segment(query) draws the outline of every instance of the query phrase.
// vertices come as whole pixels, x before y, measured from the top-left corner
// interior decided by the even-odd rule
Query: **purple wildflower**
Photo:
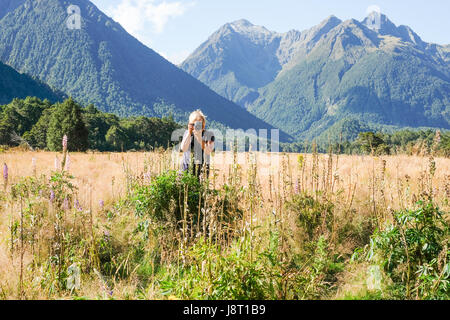
[[[104,237],[105,241],[109,242],[110,240],[110,236],[111,238],[110,234],[108,230],[105,230],[104,233]]]
[[[143,174],[144,182],[145,183],[147,183],[151,181],[151,174],[152,173],[148,172]]]
[[[68,210],[69,208],[69,202],[67,198],[65,198],[64,201],[63,205],[64,209],[64,210]]]
[[[99,203],[100,208],[103,210],[104,206],[104,201],[102,200],[100,200]]]
[[[77,199],[74,206],[78,211],[82,211],[83,210],[80,204],[78,199]]]
[[[176,180],[176,183],[179,183],[177,184],[181,183],[183,175],[183,171],[180,170],[178,173]]]
[[[3,176],[6,183],[8,179],[8,167],[6,163],[4,163],[3,170]]]
[[[295,191],[294,189],[295,194],[298,194],[299,192],[299,184],[298,179],[295,184],[295,189],[294,187]]]
[[[51,203],[53,203],[55,199],[55,193],[52,189],[50,192],[50,199]]]

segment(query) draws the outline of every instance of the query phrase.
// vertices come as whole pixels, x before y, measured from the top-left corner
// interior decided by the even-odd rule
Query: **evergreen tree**
[[[121,151],[126,145],[128,138],[126,132],[119,126],[113,125],[108,131],[106,135],[106,141],[113,147],[115,151]]]
[[[24,138],[35,148],[43,150],[47,148],[47,134],[51,117],[53,112],[54,108],[47,108],[42,114],[38,121],[33,127],[31,131],[24,135]]]
[[[62,139],[65,134],[68,138],[68,151],[86,151],[88,148],[88,130],[83,120],[81,107],[70,97],[61,104],[57,104],[56,107],[51,116],[47,136],[47,147],[52,151],[58,151],[62,150]]]
[[[89,146],[91,149],[98,150],[102,151],[111,150],[111,146],[106,140],[106,135],[109,129],[114,125],[118,126],[120,119],[116,115],[102,112],[98,110],[95,106],[91,104],[83,110],[83,118],[87,128],[89,132]]]

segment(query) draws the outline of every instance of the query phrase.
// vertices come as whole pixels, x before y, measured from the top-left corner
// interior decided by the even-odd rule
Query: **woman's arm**
[[[182,152],[185,152],[189,150],[191,143],[191,136],[187,130],[183,138],[180,149],[181,149]]]

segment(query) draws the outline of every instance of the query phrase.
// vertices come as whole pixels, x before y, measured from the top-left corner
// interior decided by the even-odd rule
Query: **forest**
[[[162,118],[139,116],[122,118],[110,113],[104,113],[91,104],[84,108],[70,97],[61,103],[52,104],[49,100],[44,100],[34,97],[28,97],[24,99],[15,99],[10,103],[0,107],[0,145],[6,147],[22,146],[31,150],[38,150],[61,151],[60,141],[65,134],[70,140],[69,151],[82,151],[93,150],[102,152],[135,151],[149,151],[159,147],[165,148],[172,145],[171,136],[173,131],[182,127],[172,116]],[[344,122],[346,132],[334,130],[330,132],[333,136],[333,140],[327,140],[320,137],[316,140],[308,141],[299,141],[291,143],[281,143],[280,151],[290,153],[314,152],[353,155],[351,154],[392,155],[398,154],[417,155],[428,155],[432,148],[437,155],[446,157],[450,156],[450,132],[430,129],[422,130],[404,129],[391,132],[374,131],[353,120],[349,120]]]
[[[158,147],[167,147],[170,142],[171,133],[180,126],[170,117],[162,118],[139,116],[135,117],[121,118],[113,114],[101,112],[92,104],[84,108],[70,97],[63,102],[52,104],[47,100],[41,100],[35,97],[28,97],[24,99],[15,99],[10,103],[4,106],[0,106],[0,145],[9,146],[23,146],[32,150],[36,149],[54,151],[61,151],[60,142],[63,136],[67,135],[70,141],[68,147],[70,151],[85,151],[90,150],[107,151],[151,150]]]

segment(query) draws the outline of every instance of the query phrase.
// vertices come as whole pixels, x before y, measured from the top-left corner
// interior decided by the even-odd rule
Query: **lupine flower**
[[[104,233],[104,237],[105,241],[109,242],[110,240],[110,234],[108,230],[105,230]]]
[[[4,163],[3,170],[3,175],[5,182],[6,183],[8,179],[8,167],[6,163]]]
[[[78,199],[77,199],[74,206],[78,211],[82,211],[83,210],[80,204]]]
[[[102,200],[100,200],[99,203],[100,208],[103,210],[104,206],[104,201]]]
[[[69,208],[69,202],[67,198],[65,198],[64,201],[63,205],[64,209],[64,210],[68,210]]]
[[[299,192],[299,184],[298,179],[295,184],[295,189],[294,187],[295,191],[294,189],[295,194],[298,194]]]
[[[183,175],[183,172],[181,171],[179,171],[176,179],[176,183],[181,183]]]
[[[52,189],[50,192],[50,199],[51,203],[53,203],[55,199],[55,193]]]
[[[144,182],[147,183],[151,181],[151,174],[152,173],[148,172],[143,174]]]
[[[64,135],[62,142],[63,150],[64,153],[67,149],[68,142],[68,138],[67,135]]]

